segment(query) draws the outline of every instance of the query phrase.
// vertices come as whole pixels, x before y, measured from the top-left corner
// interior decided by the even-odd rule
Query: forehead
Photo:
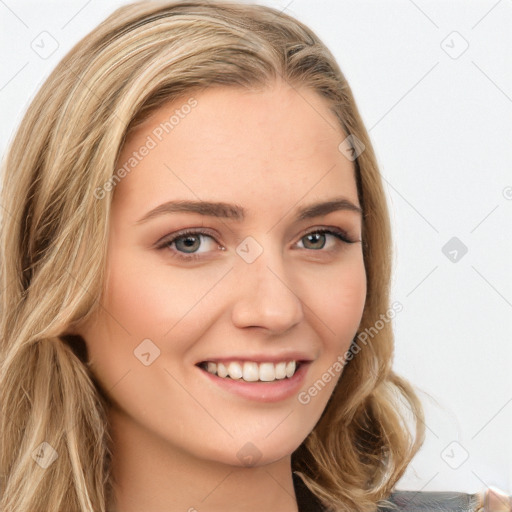
[[[173,199],[204,199],[248,202],[248,212],[259,200],[261,205],[286,204],[290,201],[297,202],[310,193],[315,200],[326,195],[344,195],[358,203],[353,164],[338,148],[345,136],[336,117],[330,110],[328,102],[312,90],[305,88],[294,88],[281,81],[267,88],[256,91],[230,87],[217,87],[185,96],[159,108],[132,133],[122,150],[117,167],[129,170],[115,187],[115,203],[121,206],[128,204],[138,211],[145,207]]]

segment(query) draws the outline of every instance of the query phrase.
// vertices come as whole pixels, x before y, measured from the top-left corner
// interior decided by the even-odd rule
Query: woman
[[[75,47],[48,78],[26,114],[7,157],[3,174],[2,285],[1,433],[2,511],[37,511],[284,510],[373,510],[400,499],[391,491],[424,439],[423,412],[413,389],[391,369],[393,345],[391,323],[381,321],[372,341],[361,336],[389,311],[390,232],[387,208],[376,160],[350,90],[332,55],[311,30],[287,15],[266,7],[201,0],[186,2],[143,2],[120,8]]]

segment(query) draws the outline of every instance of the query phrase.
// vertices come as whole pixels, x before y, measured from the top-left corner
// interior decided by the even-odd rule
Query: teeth
[[[289,379],[294,374],[296,369],[296,365],[295,361],[290,361],[292,362],[287,363],[286,368],[286,375]]]
[[[222,378],[228,377],[237,380],[241,379],[248,382],[257,382],[255,381],[270,382],[276,380],[281,380],[285,378],[291,378],[295,373],[297,366],[296,361],[284,362],[280,362],[276,364],[269,362],[260,363],[252,362],[245,362],[243,363],[232,361],[226,364],[220,362],[218,363],[208,361],[203,367],[210,373],[218,376]]]
[[[275,367],[275,378],[278,379],[284,379],[286,376],[286,367],[287,363],[285,362],[279,362]]]
[[[261,363],[259,367],[259,377],[261,381],[271,381],[276,380],[275,377],[275,371],[274,364],[272,363]]]
[[[242,378],[243,373],[242,368],[238,363],[234,362],[230,362],[228,365],[227,369],[228,371],[228,375],[233,379],[238,379]]]
[[[217,366],[217,374],[219,377],[223,377],[223,378],[228,376],[228,372],[226,367],[225,367],[223,363],[218,363]]]
[[[250,382],[258,381],[259,379],[259,373],[258,364],[254,362],[244,362],[243,367],[243,380]]]

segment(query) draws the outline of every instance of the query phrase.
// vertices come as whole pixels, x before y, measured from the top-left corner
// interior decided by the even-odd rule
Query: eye
[[[344,231],[334,228],[321,228],[309,232],[301,237],[301,241],[305,240],[305,249],[311,249],[316,251],[324,249],[326,245],[326,236],[329,235],[338,240],[334,240],[336,246],[336,241],[350,244],[355,243],[358,241],[351,240]],[[335,250],[335,247],[331,248],[326,250]]]
[[[186,230],[172,235],[163,239],[161,242],[157,243],[156,248],[160,250],[167,249],[171,251],[172,256],[187,261],[204,259],[203,255],[208,253],[216,248],[221,251],[225,250],[210,233],[203,231]],[[319,228],[306,233],[300,239],[304,246],[298,248],[309,250],[316,252],[333,252],[339,249],[339,244],[350,244],[355,243],[359,240],[351,240],[343,230],[336,228]],[[325,248],[329,237],[333,239],[330,247]],[[210,242],[205,244],[206,239]]]
[[[193,260],[202,258],[198,254],[206,253],[209,252],[208,243],[205,248],[203,242],[206,238],[210,240],[210,249],[214,249],[215,245],[219,250],[226,250],[217,243],[213,236],[203,231],[195,231],[189,230],[174,235],[170,238],[166,238],[155,247],[158,249],[164,249],[168,248],[172,251],[173,255],[184,260]]]

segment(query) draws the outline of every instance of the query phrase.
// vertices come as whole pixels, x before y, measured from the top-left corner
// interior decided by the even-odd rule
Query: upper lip
[[[245,362],[245,361],[261,363],[268,362],[277,363],[285,361],[309,362],[314,359],[303,353],[297,352],[288,352],[286,353],[272,355],[268,354],[237,355],[223,356],[213,356],[202,359],[195,364],[198,364],[209,361],[214,362],[223,362],[238,361]]]

